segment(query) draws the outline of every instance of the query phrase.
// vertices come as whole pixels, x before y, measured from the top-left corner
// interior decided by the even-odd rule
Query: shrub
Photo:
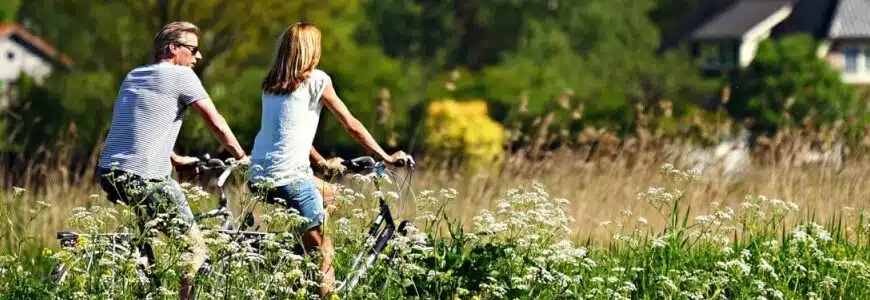
[[[494,121],[489,117],[486,103],[481,100],[477,100],[466,102],[458,102],[452,99],[447,99],[433,102],[428,107],[426,124],[427,134],[425,142],[429,152],[436,156],[443,156],[448,157],[459,156],[466,166],[476,169],[497,159],[504,153],[503,146],[505,138],[504,128],[501,124]]]
[[[771,132],[780,126],[800,125],[806,117],[813,119],[816,124],[828,124],[857,114],[856,95],[854,88],[841,82],[840,73],[816,55],[817,43],[805,35],[795,35],[775,41],[765,41],[760,44],[754,61],[747,69],[737,73],[732,80],[733,95],[727,106],[729,113],[737,119],[750,119],[756,131]]]

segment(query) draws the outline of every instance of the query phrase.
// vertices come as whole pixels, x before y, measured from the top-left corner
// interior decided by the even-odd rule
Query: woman
[[[388,155],[373,138],[367,130],[348,110],[336,93],[328,74],[317,68],[321,53],[321,33],[313,24],[299,23],[290,26],[282,34],[276,48],[275,58],[269,71],[262,83],[262,114],[261,127],[256,137],[251,156],[251,167],[248,180],[250,189],[255,193],[265,192],[266,201],[275,202],[278,197],[288,207],[296,210],[309,221],[300,228],[304,249],[319,249],[323,257],[321,265],[322,276],[319,292],[322,297],[331,291],[335,273],[331,266],[333,249],[331,239],[320,230],[324,220],[324,198],[317,187],[325,183],[313,175],[309,158],[316,156],[321,160],[312,146],[319,120],[321,108],[325,106],[331,110],[345,129],[371,153],[387,163],[397,165],[410,161],[411,157],[401,151]],[[267,180],[272,188],[261,192],[257,184],[262,180]]]

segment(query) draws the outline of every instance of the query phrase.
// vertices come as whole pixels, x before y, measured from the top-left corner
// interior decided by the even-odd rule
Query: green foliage
[[[757,54],[752,64],[746,69],[735,75],[731,82],[732,98],[727,105],[728,112],[735,118],[740,119],[748,118],[752,120],[754,129],[761,131],[770,132],[779,126],[801,125],[805,118],[811,118],[814,124],[826,124],[852,116],[862,116],[863,112],[859,111],[854,88],[842,82],[839,73],[826,62],[817,56],[818,43],[808,36],[798,35],[783,38],[776,41],[765,41],[759,44]]]
[[[639,103],[648,106],[663,100],[672,102],[677,116],[691,109],[694,101],[709,91],[704,80],[699,79],[689,60],[678,53],[653,54],[660,40],[656,24],[677,18],[672,15],[656,15],[652,22],[649,15],[662,7],[658,0],[599,0],[574,3],[551,1],[444,2],[432,1],[259,1],[248,3],[221,0],[115,1],[98,6],[72,1],[33,0],[21,4],[20,17],[32,22],[34,32],[74,58],[76,71],[57,77],[28,95],[45,99],[29,99],[25,102],[47,104],[44,109],[31,111],[30,117],[40,120],[12,143],[30,150],[75,128],[81,140],[76,148],[82,153],[94,149],[108,127],[112,102],[117,94],[117,85],[132,68],[150,62],[150,39],[164,23],[176,20],[192,21],[202,29],[201,46],[205,58],[196,68],[217,106],[226,117],[243,146],[249,150],[260,125],[259,82],[271,62],[277,37],[287,25],[302,20],[314,22],[323,32],[323,56],[321,68],[332,76],[338,93],[353,114],[361,120],[377,140],[389,148],[421,147],[422,112],[432,98],[486,99],[491,117],[498,122],[529,124],[543,114],[558,110],[554,125],[575,132],[587,125],[627,131],[635,127],[633,108]],[[363,150],[326,110],[314,145],[326,155],[355,155]],[[217,143],[196,115],[188,116],[176,149],[185,153],[219,150]]]
[[[15,20],[18,14],[18,11],[21,6],[22,2],[21,0],[4,0],[0,5],[0,22],[7,22]]]
[[[644,17],[649,7],[641,3],[593,2],[566,9],[564,13],[573,21],[567,24],[559,24],[552,21],[533,23],[521,37],[521,42],[516,52],[506,54],[502,64],[485,69],[483,83],[486,95],[510,107],[517,107],[527,98],[529,116],[538,116],[545,112],[557,110],[559,105],[557,99],[566,94],[572,99],[566,110],[583,112],[581,121],[563,117],[556,121],[567,125],[590,125],[624,130],[631,128],[634,104],[639,103],[647,105],[664,99],[676,102],[680,112],[709,90],[709,85],[697,76],[686,58],[676,53],[670,53],[660,58],[653,54],[657,39],[654,26]],[[603,17],[616,10],[622,11],[619,21]]]
[[[41,85],[26,76],[21,76],[16,85],[18,97],[15,105],[9,109],[21,120],[12,128],[6,128],[15,132],[7,149],[21,154],[34,152],[42,146],[50,144],[56,146],[60,137],[66,137],[76,142],[74,151],[84,155],[100,142],[102,137],[100,133],[108,129],[111,121],[111,110],[117,90],[117,83],[112,75],[105,72],[74,72],[59,74],[46,79]]]

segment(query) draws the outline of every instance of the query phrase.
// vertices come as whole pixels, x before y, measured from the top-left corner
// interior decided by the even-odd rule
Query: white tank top
[[[262,180],[268,180],[273,182],[275,186],[283,186],[299,180],[312,178],[313,173],[310,167],[309,155],[318,124],[322,107],[321,95],[327,86],[331,84],[331,78],[323,71],[316,69],[310,73],[309,78],[297,87],[290,95],[276,95],[263,92],[262,97],[262,114],[260,130],[256,136],[251,156],[251,163],[248,180],[256,183]]]

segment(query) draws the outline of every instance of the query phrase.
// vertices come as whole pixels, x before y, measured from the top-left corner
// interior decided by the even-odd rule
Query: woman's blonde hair
[[[262,91],[277,94],[289,94],[299,86],[318,65],[321,54],[321,33],[313,24],[301,22],[291,25],[282,33],[277,45],[274,59],[270,69],[261,86]]]

